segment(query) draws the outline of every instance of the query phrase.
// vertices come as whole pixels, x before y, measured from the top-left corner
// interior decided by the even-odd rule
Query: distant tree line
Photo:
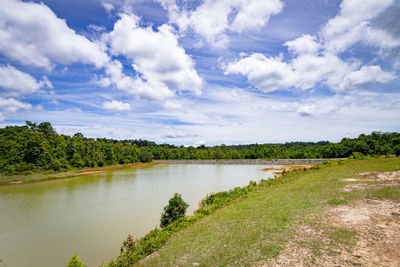
[[[73,136],[59,135],[48,121],[38,124],[27,121],[25,126],[8,126],[0,129],[0,172],[10,174],[40,169],[58,171],[71,168],[92,167],[99,167],[108,165],[141,162],[149,162],[155,159],[275,159],[280,158],[284,159],[309,158],[339,158],[348,157],[356,152],[368,156],[395,154],[400,156],[400,133],[389,133],[373,132],[369,135],[363,134],[354,139],[344,138],[338,143],[331,143],[327,141],[313,142],[293,142],[281,144],[266,144],[234,145],[228,146],[224,145],[209,147],[203,145],[196,147],[177,146],[168,144],[158,144],[145,140],[117,140],[101,138],[94,139],[84,137],[81,133],[77,133]]]

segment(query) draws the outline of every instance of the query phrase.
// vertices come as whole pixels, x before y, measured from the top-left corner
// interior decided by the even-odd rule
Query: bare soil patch
[[[313,164],[298,164],[294,165],[288,165],[282,166],[278,168],[266,168],[261,171],[273,171],[274,174],[278,176],[282,174],[280,173],[283,171],[288,171],[300,169],[308,169],[313,167],[315,165]]]
[[[306,225],[300,226],[293,239],[279,256],[263,266],[394,266],[400,266],[400,201],[390,199],[360,199],[350,204],[337,206],[327,209],[320,224],[316,224],[312,226]],[[342,190],[364,190],[372,186],[400,186],[400,171],[396,172],[377,172],[359,173],[360,179],[352,178],[343,180],[348,182],[373,181],[373,183],[354,183],[346,185]]]

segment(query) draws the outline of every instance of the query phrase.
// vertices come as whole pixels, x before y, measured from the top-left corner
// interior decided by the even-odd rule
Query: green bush
[[[127,238],[123,243],[123,244],[120,249],[121,253],[121,254],[125,252],[129,252],[133,251],[137,244],[137,242],[134,238],[133,240],[133,236],[129,234]]]
[[[167,226],[180,218],[185,216],[186,208],[187,210],[188,205],[182,198],[180,194],[176,193],[175,193],[173,198],[170,199],[168,205],[164,207],[164,211],[161,216],[161,222],[160,227],[163,228]]]
[[[69,261],[67,265],[67,267],[85,267],[84,263],[80,260],[76,254],[75,253]]]
[[[140,151],[138,155],[139,160],[142,162],[151,162],[153,159],[153,154],[149,152],[145,151]]]
[[[393,149],[396,155],[396,156],[400,156],[400,144],[398,145],[396,145]]]

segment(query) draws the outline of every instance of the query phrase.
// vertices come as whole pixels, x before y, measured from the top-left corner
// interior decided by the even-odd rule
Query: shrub
[[[81,260],[80,260],[76,254],[75,253],[69,261],[67,265],[67,267],[85,267],[85,266]]]
[[[161,216],[161,222],[160,227],[163,228],[182,217],[184,217],[188,205],[182,198],[180,194],[176,193],[175,193],[173,198],[170,199],[168,205],[164,207],[164,211]]]
[[[51,169],[55,171],[59,171],[60,170],[62,166],[59,160],[55,159],[53,160],[52,161],[50,167]]]
[[[396,156],[400,156],[400,144],[398,145],[396,145],[393,149],[396,155]]]
[[[358,152],[353,152],[351,156],[349,156],[349,159],[365,159],[365,157],[362,153]]]
[[[123,246],[122,244],[120,251],[121,249],[121,254],[125,252],[128,252],[133,251],[137,244],[136,240],[134,240],[132,235],[129,234],[126,240],[124,241],[123,242]]]
[[[140,151],[138,155],[139,160],[142,162],[151,162],[153,159],[153,154],[149,152],[145,151]]]

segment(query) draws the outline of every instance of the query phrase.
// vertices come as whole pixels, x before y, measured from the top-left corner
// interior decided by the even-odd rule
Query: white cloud
[[[385,48],[400,46],[400,39],[395,39],[387,32],[381,29],[377,29],[372,26],[372,20],[379,16],[380,14],[390,6],[394,4],[394,0],[371,0],[367,1],[361,0],[344,0],[341,4],[339,14],[328,22],[321,31],[321,37],[324,41],[327,50],[331,52],[337,53],[345,51],[348,48],[358,42]]]
[[[120,101],[116,101],[114,100],[112,101],[107,101],[103,103],[103,108],[111,110],[120,111],[128,111],[132,108],[131,107],[129,103],[125,103]]]
[[[30,109],[32,106],[28,103],[24,103],[17,100],[13,98],[6,98],[0,97],[0,121],[4,121],[7,117],[15,115],[19,110],[24,109]]]
[[[223,47],[227,45],[229,39],[226,33],[230,31],[239,33],[259,29],[265,26],[272,15],[280,13],[283,7],[283,3],[279,0],[221,0],[217,1],[211,0],[206,0],[195,9],[193,10],[180,9],[175,0],[158,0],[164,8],[169,10],[170,22],[178,25],[181,32],[185,32],[188,28],[192,28],[196,33],[204,38],[211,44],[218,47]]]
[[[196,95],[200,95],[203,82],[194,68],[194,63],[190,56],[186,54],[184,49],[178,44],[178,40],[171,27],[165,24],[157,28],[155,32],[151,27],[143,28],[139,26],[139,17],[132,14],[121,14],[119,20],[115,23],[113,31],[106,36],[109,40],[111,54],[116,55],[123,55],[131,60],[133,69],[139,74],[134,78],[127,76],[122,73],[122,65],[116,61],[107,64],[106,69],[107,77],[100,82],[104,85],[111,84],[120,89],[152,99],[163,99],[173,96],[175,90],[184,91],[190,91]]]
[[[91,24],[87,26],[87,29],[91,31],[100,32],[104,32],[106,30],[105,26],[95,25],[96,24]]]
[[[331,115],[336,112],[337,112],[344,107],[350,105],[355,101],[354,97],[346,96],[341,96],[337,95],[335,96],[322,99],[312,98],[308,99],[302,103],[297,103],[298,107],[296,111],[299,116],[304,117],[312,117],[326,115],[330,114]]]
[[[27,94],[37,92],[40,88],[45,87],[51,88],[53,87],[49,80],[48,80],[46,76],[43,76],[42,80],[38,82],[34,77],[27,73],[22,72],[9,65],[5,66],[0,65],[0,88],[2,88],[6,91],[2,94],[9,96],[15,96],[23,94]]]
[[[67,25],[65,20],[59,18],[54,14],[52,10],[42,3],[23,2],[15,0],[2,0],[0,3],[0,53],[13,60],[17,61],[21,64],[45,68],[49,70],[54,67],[53,63],[66,64],[80,62],[88,64],[93,64],[97,67],[101,67],[104,63],[108,61],[108,55],[101,50],[99,45],[78,34]]]
[[[184,132],[180,131],[168,131],[166,134],[161,136],[161,138],[171,139],[184,138],[192,138],[197,136],[197,135]]]
[[[143,98],[151,100],[161,100],[172,97],[174,94],[165,84],[160,82],[156,80],[151,80],[145,81],[139,77],[132,77],[124,74],[122,65],[119,61],[115,60],[106,64],[105,69],[106,77],[102,77],[97,83],[102,86],[107,87],[112,85],[118,89]]]
[[[316,38],[317,37],[306,34],[294,40],[286,42],[284,45],[288,47],[289,51],[290,51],[295,54],[316,54],[320,48],[320,44],[316,42]]]
[[[339,85],[341,89],[350,88],[363,88],[375,85],[377,83],[385,83],[395,79],[397,77],[393,74],[388,72],[383,71],[380,66],[363,66],[362,68],[356,71],[351,72],[346,75],[343,80]]]
[[[265,92],[295,88],[304,89],[312,89],[320,84],[328,85],[333,91],[342,91],[350,89],[370,87],[379,83],[386,83],[398,77],[393,73],[384,70],[378,65],[362,65],[360,60],[352,59],[344,60],[339,57],[339,53],[344,51],[354,44],[359,41],[369,45],[374,45],[382,49],[400,48],[400,40],[397,40],[387,32],[381,29],[376,29],[370,26],[370,20],[376,17],[392,4],[392,0],[377,1],[344,0],[338,15],[327,23],[320,32],[320,41],[315,36],[305,35],[284,44],[293,55],[292,61],[285,60],[281,57],[270,57],[257,53],[243,57],[236,61],[220,66],[225,70],[225,74],[240,74],[247,77],[249,82],[259,89]],[[361,11],[356,7],[361,6]]]
[[[108,2],[103,2],[105,1],[101,2],[102,5],[106,12],[109,14],[115,9],[113,4],[112,4]]]
[[[363,87],[368,87],[380,83],[386,83],[398,77],[392,73],[383,71],[380,66],[372,65],[360,67],[358,63],[348,63],[342,60],[338,56],[331,54],[327,54],[320,56],[308,54],[300,55],[288,63],[284,62],[281,58],[267,57],[261,54],[256,53],[249,56],[228,64],[225,68],[225,74],[239,74],[247,76],[249,82],[264,92],[269,92],[294,88],[305,89],[312,89],[319,84],[325,84],[335,91],[340,91]]]

